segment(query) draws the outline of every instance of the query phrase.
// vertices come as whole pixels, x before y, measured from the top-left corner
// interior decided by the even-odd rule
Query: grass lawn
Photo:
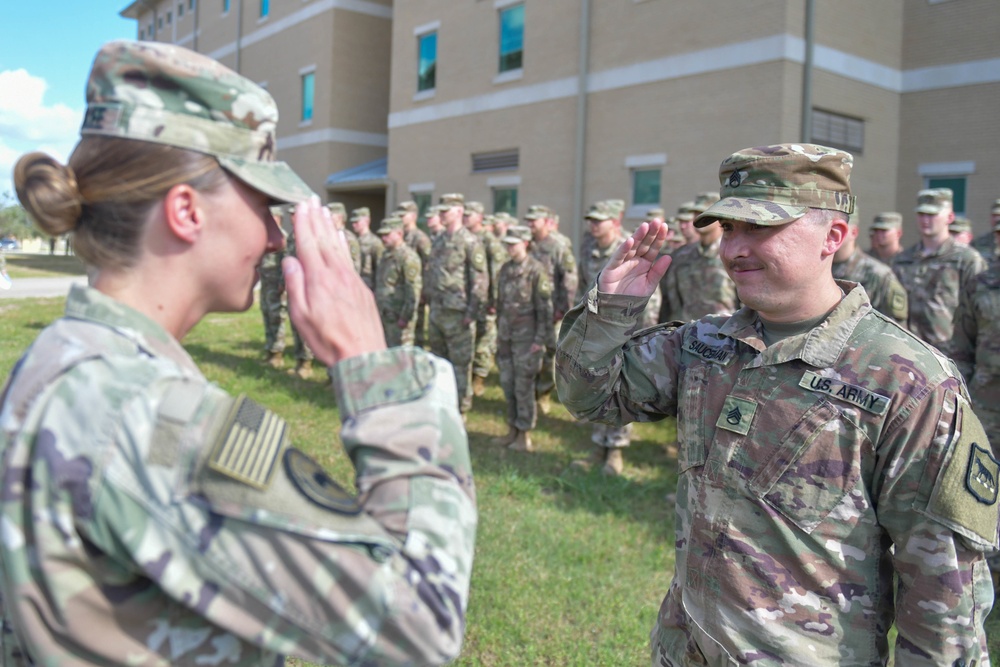
[[[7,273],[11,279],[43,277],[55,277],[71,275],[82,275],[86,272],[80,260],[74,256],[7,253],[6,258]]]
[[[589,452],[589,427],[575,423],[558,403],[541,419],[533,437],[538,452],[524,455],[490,444],[489,439],[504,432],[502,393],[493,374],[484,396],[476,399],[468,424],[479,503],[480,521],[465,648],[456,664],[461,666],[542,665],[648,665],[648,634],[673,571],[673,511],[665,497],[676,484],[673,421],[637,425],[633,445],[626,452],[626,477],[615,479],[567,469],[568,462]],[[313,454],[344,483],[350,486],[353,472],[339,445],[339,419],[328,390],[318,380],[304,381],[261,364],[263,337],[259,309],[242,314],[209,316],[193,330],[184,343],[206,375],[232,393],[245,392],[288,419],[295,444]],[[0,300],[0,377],[5,377],[20,354],[42,327],[62,313],[64,299]],[[993,655],[1000,656],[1000,612],[987,623]],[[289,659],[290,666],[307,664]]]

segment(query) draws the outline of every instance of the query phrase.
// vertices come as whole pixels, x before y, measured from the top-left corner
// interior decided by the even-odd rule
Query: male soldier
[[[735,285],[728,275],[719,254],[722,229],[718,223],[712,223],[695,228],[700,240],[696,243],[689,244],[672,253],[673,260],[660,285],[663,296],[664,311],[661,321],[692,321],[711,314],[730,314],[740,308]]]
[[[578,279],[575,261],[570,247],[552,235],[549,219],[553,214],[546,205],[531,205],[525,216],[527,226],[531,229],[533,238],[530,249],[531,254],[545,266],[553,291],[553,330],[546,348],[545,356],[536,387],[539,409],[544,414],[548,414],[550,395],[554,387],[554,360],[556,332],[564,315],[575,302]]]
[[[533,451],[529,432],[535,427],[537,418],[535,387],[547,342],[551,334],[552,310],[552,289],[545,267],[528,253],[528,244],[532,238],[531,229],[521,226],[511,226],[504,240],[510,260],[500,268],[497,307],[498,347],[497,362],[506,403],[507,434],[493,440],[495,444],[508,445],[512,450]]]
[[[948,230],[950,235],[954,240],[956,244],[966,245],[970,245],[973,239],[972,226],[971,222],[967,217],[959,215],[955,215],[954,219],[948,226]]]
[[[441,219],[442,206],[438,205],[435,205],[428,208],[426,215],[426,223],[428,230],[428,235],[432,242],[432,248],[433,246],[433,241],[443,230],[443,225]]]
[[[638,313],[672,259],[658,256],[663,226],[642,225],[613,255],[596,285],[565,319],[558,350],[558,391],[572,414],[613,424],[677,417],[679,472],[675,524],[678,563],[650,639],[653,665],[809,664],[887,664],[889,626],[896,625],[895,664],[978,665],[989,662],[983,623],[994,602],[983,554],[998,545],[997,463],[990,451],[958,370],[949,359],[873,310],[862,287],[832,278],[832,257],[843,241],[855,203],[849,188],[851,155],[808,143],[743,149],[721,163],[722,200],[697,218],[696,226],[720,220],[724,234],[720,252],[744,306],[733,316],[709,316],[691,323],[639,331]]]
[[[346,210],[344,204],[340,202],[329,202],[327,208],[331,214],[331,219],[335,228],[343,233],[347,243],[351,259],[356,271],[360,274],[361,266],[361,251],[360,244],[355,234],[350,230],[346,229]]]
[[[974,277],[985,269],[986,265],[981,255],[967,246],[957,245],[949,235],[948,226],[954,218],[952,207],[952,190],[944,188],[922,190],[918,194],[917,218],[922,240],[896,256],[892,267],[908,294],[908,329],[924,341],[936,346],[946,354],[950,354],[950,344],[953,332],[953,320],[960,292],[970,288]]]
[[[996,199],[992,204],[991,211],[990,230],[973,240],[972,245],[973,249],[977,250],[989,264],[995,258],[1000,256],[1000,244],[995,239],[995,232],[993,231],[1000,222],[1000,199]]]
[[[686,240],[686,245],[690,245],[700,241],[700,237],[693,223],[695,217],[703,212],[712,205],[719,201],[719,192],[702,192],[697,195],[694,201],[683,204],[679,210],[678,216],[682,232]]]
[[[856,246],[859,233],[856,215],[852,215],[848,223],[848,233],[833,259],[832,272],[834,279],[859,283],[864,288],[873,307],[902,326],[906,326],[908,315],[908,302],[907,293],[889,266],[873,258]]]
[[[285,255],[285,248],[277,251],[265,254],[261,262],[259,270],[260,281],[259,296],[265,336],[265,346],[266,364],[278,370],[284,366],[283,352],[286,345],[285,336],[285,317],[286,307],[284,302],[285,286],[281,263]],[[281,207],[273,207],[271,211],[276,223],[281,227],[283,232]]]
[[[494,214],[493,219],[493,233],[498,239],[503,240],[507,235],[508,228],[516,222],[509,213],[503,212]]]
[[[370,229],[371,220],[369,207],[361,207],[353,210],[350,220],[353,229],[358,238],[361,251],[361,268],[359,273],[367,286],[374,291],[378,262],[384,250],[384,246],[377,236]]]
[[[472,406],[471,371],[475,338],[475,325],[487,302],[489,281],[485,253],[477,237],[463,226],[464,197],[460,194],[446,194],[441,196],[439,210],[444,228],[433,241],[427,291],[429,307],[428,326],[428,339],[432,353],[451,361],[454,367],[461,413],[463,417]]]
[[[901,242],[902,236],[902,214],[895,212],[883,212],[876,215],[870,228],[870,238],[871,246],[869,252],[871,256],[891,267],[894,259],[902,250]]]
[[[431,241],[429,236],[417,226],[419,212],[418,205],[412,200],[402,201],[398,206],[396,213],[402,220],[403,224],[404,240],[407,246],[416,252],[420,260],[423,273],[428,269],[431,249]],[[426,303],[420,298],[416,307],[415,331],[414,344],[420,347],[426,347]]]
[[[485,381],[493,365],[497,342],[496,318],[497,280],[500,268],[507,259],[507,254],[503,243],[483,226],[484,209],[482,203],[475,201],[468,201],[464,211],[464,226],[478,238],[485,252],[489,282],[487,303],[476,324],[476,334],[475,349],[472,368],[472,389],[474,396],[481,396],[485,389]]]
[[[664,220],[667,231],[667,237],[662,254],[671,254],[678,249],[686,245],[687,241],[682,231],[679,216],[671,216]],[[689,219],[693,223],[693,214],[685,214]]]
[[[674,247],[680,247],[692,243],[697,242],[698,236],[693,224],[696,213],[691,209],[694,205],[694,201],[689,201],[682,203],[679,207],[675,217],[677,221],[681,234],[681,239],[678,239],[678,244]]]
[[[416,308],[420,298],[422,285],[420,256],[404,242],[403,220],[395,215],[382,220],[377,232],[385,248],[377,267],[375,296],[388,346],[413,345],[416,320]]]

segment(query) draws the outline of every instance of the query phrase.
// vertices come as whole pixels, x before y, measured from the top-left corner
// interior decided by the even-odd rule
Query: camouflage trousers
[[[554,364],[556,345],[561,320],[554,324],[552,337],[546,344],[543,357],[542,366],[536,382],[536,395],[541,396],[550,394],[553,390],[555,385],[555,379]]]
[[[522,431],[532,430],[536,426],[537,416],[535,394],[535,383],[543,362],[544,350],[531,351],[533,340],[522,341],[500,340],[498,344],[497,363],[499,370],[500,384],[503,390],[506,402],[506,422],[512,427]]]
[[[619,427],[602,424],[593,424],[592,441],[595,445],[607,448],[623,448],[629,446],[631,441],[632,424],[628,424]]]
[[[447,309],[432,305],[428,316],[428,340],[431,352],[451,362],[454,369],[460,410],[463,414],[471,408],[472,401],[471,372],[475,338],[475,322],[463,326],[463,320],[466,316],[465,311]]]
[[[483,319],[477,321],[476,330],[476,340],[472,372],[476,376],[486,378],[493,366],[494,357],[497,353],[497,337],[496,314],[492,315],[485,315]]]
[[[270,353],[283,352],[286,346],[285,327],[285,315],[287,310],[284,302],[285,288],[283,275],[280,266],[274,267],[264,267],[260,269],[260,303],[264,326],[265,336],[265,350]],[[293,337],[295,358],[302,361],[311,360],[315,357],[293,325],[289,322]]]
[[[385,334],[386,342],[389,347],[393,347],[403,345],[413,345],[415,338],[415,327],[416,323],[415,318],[412,318],[406,327],[398,327],[398,319],[392,313],[380,313]]]
[[[416,311],[415,323],[414,344],[419,347],[427,348],[426,319],[427,304],[417,304]]]

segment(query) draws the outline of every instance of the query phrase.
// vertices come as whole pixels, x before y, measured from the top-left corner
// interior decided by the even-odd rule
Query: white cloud
[[[48,85],[44,79],[32,75],[23,69],[0,71],[0,89],[4,93],[0,98],[0,193],[13,192],[12,175],[13,167],[20,155],[33,150],[43,150],[64,163],[78,138],[80,124],[83,114],[82,109],[73,109],[64,104],[45,105],[44,98]]]

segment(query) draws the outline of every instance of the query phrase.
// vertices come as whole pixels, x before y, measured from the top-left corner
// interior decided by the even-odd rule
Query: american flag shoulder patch
[[[207,463],[209,468],[230,478],[259,489],[265,489],[269,486],[282,454],[288,443],[286,421],[244,395],[240,395],[234,402],[226,421]]]

